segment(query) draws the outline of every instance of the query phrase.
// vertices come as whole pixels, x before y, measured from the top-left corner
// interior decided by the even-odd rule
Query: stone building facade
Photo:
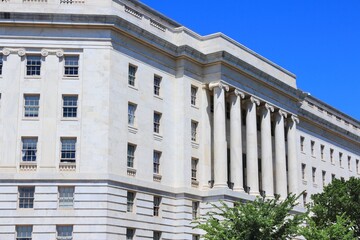
[[[191,221],[209,209],[208,202],[250,200],[260,195],[271,198],[277,193],[283,198],[290,192],[298,194],[305,190],[299,205],[308,202],[311,194],[321,191],[334,178],[360,177],[360,123],[297,88],[295,75],[222,34],[200,36],[138,1],[132,0],[0,0],[0,239],[110,239],[199,239],[201,232],[192,228]]]

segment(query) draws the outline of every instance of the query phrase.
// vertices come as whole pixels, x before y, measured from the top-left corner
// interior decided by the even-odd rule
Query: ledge
[[[37,169],[37,163],[35,162],[21,162],[19,168],[20,166],[20,171],[36,171]]]
[[[59,170],[62,171],[75,171],[76,169],[76,163],[72,163],[62,162],[59,165]]]
[[[128,166],[127,171],[127,175],[135,177],[136,175],[137,170],[133,168],[129,168]]]
[[[155,174],[154,172],[153,177],[153,181],[160,182],[161,182],[162,178],[162,175],[158,174]]]

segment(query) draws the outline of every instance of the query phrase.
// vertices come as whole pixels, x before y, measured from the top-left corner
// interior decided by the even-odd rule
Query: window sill
[[[191,182],[191,186],[197,188],[199,187],[199,181],[195,180],[192,180]]]
[[[191,142],[192,148],[198,149],[199,147],[199,143],[193,141]]]
[[[163,140],[163,136],[159,135],[161,134],[155,133],[153,134],[154,140],[158,141],[162,141]]]
[[[310,156],[315,159],[316,159],[316,156],[314,155]]]
[[[306,154],[304,151],[301,151],[301,154],[307,155]]]
[[[162,100],[164,99],[160,96],[156,95],[154,95],[154,98],[161,100]]]
[[[138,91],[138,88],[134,86],[130,85],[128,85],[129,88],[134,90],[137,91]]]
[[[192,108],[199,110],[199,107],[195,105],[191,105]]]
[[[313,183],[313,187],[316,188],[318,188],[318,184],[317,183]]]
[[[20,170],[23,171],[27,171],[25,172],[32,171],[36,171],[37,169],[37,162],[21,162],[20,165]]]
[[[70,118],[63,117],[62,116],[61,121],[77,121],[80,119],[78,118],[72,118],[68,117]]]
[[[34,79],[35,80],[41,79],[42,78],[40,74],[40,76],[36,75],[27,75],[23,77],[25,78],[24,79],[30,80]]]
[[[39,117],[23,117],[22,120],[25,121],[39,121],[40,120]]]
[[[64,162],[60,162],[59,166],[59,170],[62,171],[75,171],[76,169],[76,163]]]
[[[322,157],[321,161],[325,162],[327,161],[323,158]]]
[[[162,178],[162,175],[158,174],[155,174],[154,172],[153,177],[153,181],[157,182],[161,182]]]
[[[303,185],[307,185],[307,181],[306,180],[302,180]]]
[[[130,126],[128,126],[128,131],[131,133],[136,134],[138,132],[138,128],[137,128],[133,126],[128,125]]]
[[[79,80],[80,79],[79,76],[63,76],[63,78],[61,79],[66,80]]]
[[[128,166],[127,171],[127,175],[135,177],[136,175],[137,170],[133,168],[129,168]]]
[[[335,166],[335,162],[331,162],[331,165]]]

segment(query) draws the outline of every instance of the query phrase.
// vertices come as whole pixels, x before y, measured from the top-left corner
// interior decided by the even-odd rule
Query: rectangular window
[[[331,177],[332,177],[332,181],[335,180],[336,177],[335,174],[332,174]]]
[[[26,59],[26,75],[29,76],[40,76],[41,68],[41,56],[27,56]]]
[[[334,164],[334,149],[330,149],[330,159],[332,164]]]
[[[24,95],[24,117],[28,117],[37,118],[39,115],[39,105],[40,95]]]
[[[305,191],[303,194],[303,205],[305,206],[307,203],[307,194]]]
[[[75,77],[79,75],[79,56],[65,56],[64,71],[64,75],[68,77]]]
[[[200,240],[200,235],[192,235],[192,240]]]
[[[135,194],[136,193],[128,191],[127,194],[127,212],[133,212],[134,208]]]
[[[77,113],[78,97],[77,95],[64,95],[63,98],[63,117],[66,118],[75,118],[77,117]]]
[[[33,208],[34,203],[34,199],[35,187],[18,187],[19,201],[19,208]]]
[[[302,164],[302,179],[305,180],[306,174],[306,164]]]
[[[16,240],[32,240],[32,233],[33,227],[31,226],[16,226]]]
[[[315,152],[314,148],[315,146],[315,142],[313,141],[311,141],[311,155],[314,156],[315,156]]]
[[[191,161],[191,178],[193,181],[197,181],[197,173],[198,163],[198,159],[194,158],[192,158]]]
[[[0,55],[0,75],[2,75],[3,63],[3,55]]]
[[[128,85],[133,86],[135,86],[135,82],[137,67],[133,65],[129,65],[128,74]]]
[[[198,201],[193,201],[192,204],[192,219],[197,219],[199,216],[199,205],[200,205]]]
[[[137,106],[137,105],[132,103],[128,103],[128,125],[133,126],[135,125],[135,114]]]
[[[198,88],[194,86],[191,86],[191,104],[192,106],[196,106],[197,102],[197,94]]]
[[[313,183],[316,183],[316,168],[313,167],[312,170],[312,179]]]
[[[342,162],[342,155],[343,155],[340,151],[339,153],[339,163],[340,167],[343,167]]]
[[[38,139],[36,138],[22,138],[22,161],[27,162],[32,162],[36,161],[37,157],[37,143]]]
[[[154,78],[154,95],[159,96],[160,96],[160,87],[162,78],[159,76],[155,75]]]
[[[324,150],[325,146],[323,145],[320,146],[321,154],[321,159],[324,160]]]
[[[322,181],[324,187],[326,184],[326,171],[322,171]]]
[[[300,143],[301,151],[304,152],[304,143],[305,139],[302,135],[300,138]]]
[[[356,170],[358,174],[360,174],[360,170],[359,161],[357,158],[356,163]]]
[[[191,121],[191,140],[195,142],[197,141],[197,131],[198,123],[195,121]]]
[[[153,203],[153,215],[155,216],[159,216],[160,212],[161,197],[157,196],[154,196]]]
[[[57,236],[57,240],[72,240],[73,238],[73,226],[56,226]]]
[[[69,163],[75,163],[76,161],[76,138],[61,138],[61,158],[60,160],[63,164],[64,162]]]
[[[153,154],[153,173],[158,174],[159,174],[160,170],[160,161],[161,155],[162,153],[158,151],[154,151]]]
[[[126,240],[133,240],[134,238],[135,233],[135,229],[129,228],[127,228],[126,231]]]
[[[127,167],[132,168],[134,168],[134,161],[135,155],[136,145],[130,144],[128,144],[127,151]]]
[[[160,125],[162,114],[157,112],[154,112],[154,132],[156,133],[160,133]]]
[[[348,170],[351,170],[351,158],[352,157],[348,156]]]
[[[59,201],[59,207],[64,208],[72,208],[74,204],[74,195],[75,187],[69,186],[61,186],[63,187],[58,187]]]
[[[153,234],[153,240],[160,240],[161,238],[161,232],[157,231],[154,231]]]

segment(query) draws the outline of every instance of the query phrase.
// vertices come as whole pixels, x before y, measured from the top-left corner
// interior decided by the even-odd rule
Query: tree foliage
[[[333,180],[332,183],[325,187],[323,192],[312,196],[313,204],[311,210],[313,213],[312,219],[316,225],[320,228],[327,228],[335,224],[339,221],[338,217],[343,216],[348,219],[353,223],[353,228],[356,236],[360,238],[360,179],[352,177],[347,181],[336,179]]]
[[[290,195],[283,201],[279,201],[278,197],[271,200],[266,200],[262,198],[258,198],[252,202],[238,202],[234,207],[230,207],[221,201],[220,206],[212,205],[216,210],[206,214],[205,218],[199,220],[196,227],[205,231],[207,233],[202,237],[207,240],[250,240],[257,239],[268,240],[275,239],[279,240],[283,239],[287,239],[298,235],[300,225],[308,214],[291,214],[291,210],[297,205],[296,201],[298,197],[294,195]]]

